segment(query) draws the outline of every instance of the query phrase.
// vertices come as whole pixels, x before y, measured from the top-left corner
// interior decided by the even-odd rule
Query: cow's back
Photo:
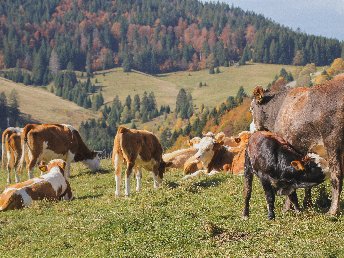
[[[283,102],[277,117],[275,121],[275,125],[273,131],[281,135],[292,145],[303,153],[307,152],[321,142],[324,136],[331,135],[335,129],[338,131],[336,137],[338,141],[343,141],[344,133],[344,85],[343,80],[309,88],[297,88],[290,90]]]

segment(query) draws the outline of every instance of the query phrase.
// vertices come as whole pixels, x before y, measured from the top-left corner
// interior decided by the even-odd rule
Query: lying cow
[[[188,143],[190,147],[185,149],[181,149],[170,153],[164,154],[162,157],[165,163],[171,163],[171,167],[170,165],[169,168],[183,169],[185,162],[197,152],[198,148],[198,144],[201,140],[201,138],[197,137],[195,137],[188,141]]]
[[[268,209],[268,219],[275,219],[274,207],[275,192],[279,195],[287,195],[294,207],[296,212],[300,212],[296,191],[297,188],[304,188],[313,186],[322,183],[325,179],[324,171],[311,158],[306,158],[297,152],[294,148],[281,138],[270,132],[261,131],[255,133],[250,137],[245,156],[245,169],[244,174],[245,178],[244,187],[244,192],[245,206],[243,212],[244,219],[249,216],[249,202],[251,197],[253,174],[256,174],[260,180],[265,192]]]
[[[83,162],[93,171],[99,170],[100,162],[99,153],[94,151],[90,151],[83,141],[78,131],[69,125],[59,124],[45,124],[39,125],[33,124],[29,124],[24,127],[21,137],[21,142],[23,151],[19,166],[21,171],[26,154],[28,157],[28,161],[27,166],[29,179],[33,177],[32,171],[34,167],[38,162],[43,161],[47,162],[53,159],[62,159],[66,161],[65,177],[70,178],[70,166],[72,162]]]
[[[165,163],[162,158],[163,149],[157,137],[152,133],[145,130],[140,130],[130,129],[120,126],[118,129],[116,136],[114,140],[113,156],[112,158],[115,170],[115,174],[116,188],[115,195],[120,196],[121,174],[121,169],[123,160],[126,162],[127,166],[125,173],[125,195],[129,197],[130,191],[130,178],[134,168],[136,172],[136,191],[141,191],[141,179],[142,177],[141,168],[152,171],[154,180],[154,188],[158,188],[162,181],[165,169],[170,163]]]
[[[66,200],[71,200],[73,197],[71,189],[69,182],[65,179],[64,174],[64,170],[67,164],[62,160],[53,160],[47,165],[40,165],[39,168],[44,172],[49,172],[39,177],[31,179],[24,182],[8,186],[0,196],[0,211],[4,211],[16,209],[20,209],[29,206],[35,200],[41,200],[45,199],[50,200],[60,200],[62,197]]]
[[[201,161],[204,169],[196,171],[192,174],[184,176],[184,180],[198,175],[204,173],[208,175],[212,175],[224,170],[224,168],[232,165],[233,158],[234,156],[234,152],[231,152],[228,147],[223,146],[223,142],[215,139],[214,137],[207,136],[203,137],[198,146],[199,147],[197,152],[194,156],[195,161]],[[188,164],[186,164],[185,169],[187,168]]]

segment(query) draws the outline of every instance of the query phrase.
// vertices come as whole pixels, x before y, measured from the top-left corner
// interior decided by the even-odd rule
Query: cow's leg
[[[142,173],[141,168],[137,168],[136,173],[136,190],[137,192],[141,191],[142,177]]]
[[[245,164],[244,179],[244,203],[243,218],[248,218],[249,214],[249,204],[251,196],[252,188],[253,174],[251,170]]]
[[[304,209],[309,208],[313,206],[312,204],[312,200],[311,187],[309,188],[305,188],[305,194],[303,202],[303,207]]]
[[[17,152],[14,156],[14,163],[13,167],[15,176],[15,181],[16,183],[20,182],[20,180],[19,176],[17,172],[19,164],[19,156]]]
[[[63,196],[64,200],[69,200],[69,201],[73,199],[73,196],[71,188],[69,183],[66,179],[67,187],[67,188]]]
[[[33,170],[37,162],[37,159],[34,158],[31,160],[30,161],[27,167],[28,167],[28,178],[31,179],[33,178]]]
[[[128,162],[127,164],[127,168],[125,174],[125,196],[129,196],[130,194],[130,177],[132,173],[134,166],[135,165],[134,162]]]
[[[336,215],[339,213],[340,209],[340,195],[342,190],[343,178],[343,154],[341,153],[334,153],[329,152],[329,163],[331,175],[332,193],[332,199],[331,206],[328,212],[331,215]]]
[[[11,171],[10,164],[11,166],[10,162],[11,164],[11,154],[8,150],[6,154],[7,158],[6,166],[7,176],[7,182],[8,184],[11,183],[10,173]]]
[[[154,167],[153,172],[154,187],[155,189],[159,188],[162,182],[162,178],[161,178],[157,175],[159,175],[158,167]]]
[[[295,212],[299,213],[301,211],[298,203],[298,199],[296,191],[295,191],[289,195],[288,198],[293,205],[295,210]]]
[[[273,189],[269,181],[262,179],[261,178],[261,183],[263,187],[265,193],[267,205],[268,213],[268,218],[271,220],[275,218],[274,206],[275,198],[275,194]]]
[[[122,160],[117,153],[116,155],[115,153],[114,160],[115,178],[116,189],[115,192],[115,196],[120,196],[121,181],[122,165]]]
[[[65,173],[65,178],[68,179],[70,178],[70,173],[71,165],[71,161],[67,160],[66,162]]]

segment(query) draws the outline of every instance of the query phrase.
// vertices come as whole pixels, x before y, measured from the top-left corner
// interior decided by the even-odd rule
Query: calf
[[[141,172],[141,168],[144,168],[153,172],[154,183],[154,187],[158,188],[162,181],[164,172],[168,164],[163,161],[162,157],[163,149],[158,139],[153,133],[143,130],[130,129],[120,126],[118,129],[116,136],[114,140],[113,156],[112,158],[115,170],[115,174],[116,188],[115,195],[120,196],[121,172],[122,163],[124,159],[127,165],[125,173],[125,195],[129,197],[130,191],[130,177],[134,168],[136,171],[136,179],[137,183],[136,187],[136,191],[140,191],[141,187],[141,180],[142,176]]]
[[[33,200],[41,200],[45,199],[50,200],[60,200],[62,197],[66,200],[71,200],[73,197],[69,182],[65,179],[64,174],[64,170],[66,166],[66,162],[62,160],[53,160],[47,165],[40,165],[39,168],[44,172],[49,172],[37,178],[30,179],[24,182],[8,186],[0,196],[0,211],[4,211],[16,209],[20,209],[31,205]]]
[[[182,169],[186,161],[196,153],[198,149],[197,148],[199,141],[200,143],[201,138],[197,137],[194,137],[194,138],[188,141],[188,143],[190,147],[185,149],[181,149],[170,153],[164,154],[162,157],[164,161],[164,162],[168,162],[171,163],[170,169],[171,168]]]
[[[251,197],[253,174],[257,175],[262,185],[265,192],[268,210],[268,219],[274,219],[275,215],[274,210],[275,192],[278,195],[287,195],[297,212],[300,211],[297,198],[296,189],[310,187],[322,183],[325,179],[324,171],[311,159],[300,154],[294,148],[281,138],[270,132],[261,131],[253,134],[249,140],[245,155],[245,168],[244,175],[245,179],[244,186],[244,192],[245,206],[243,212],[244,219],[249,216],[249,202]]]

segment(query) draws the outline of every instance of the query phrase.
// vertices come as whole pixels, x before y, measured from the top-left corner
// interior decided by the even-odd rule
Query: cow
[[[198,175],[204,173],[207,175],[212,175],[224,170],[224,166],[227,165],[231,166],[234,156],[234,152],[231,152],[229,147],[223,146],[223,141],[215,139],[215,137],[207,136],[202,138],[202,139],[198,145],[198,151],[193,157],[195,161],[201,161],[204,169],[203,170],[199,170],[189,175],[184,176],[183,179],[187,179]],[[186,163],[184,168],[186,169],[193,163],[190,162]]]
[[[7,151],[7,167],[6,165],[8,175],[7,179],[7,183],[11,183],[11,178],[10,173],[12,169],[14,172],[15,178],[15,182],[17,183],[20,181],[17,172],[17,170],[22,153],[21,140],[21,133],[19,132],[14,132],[16,133],[12,133],[5,143]]]
[[[8,127],[7,130],[6,128],[2,134],[2,143],[1,162],[1,167],[3,171],[5,168],[5,164],[6,162],[6,167],[8,167],[10,160],[10,153],[7,145],[6,144],[8,141],[9,137],[13,134],[19,134],[21,133],[23,129],[18,127]],[[6,157],[8,159],[5,161]]]
[[[268,219],[275,219],[274,205],[275,199],[275,192],[278,195],[287,195],[293,205],[296,212],[300,212],[296,191],[296,189],[301,188],[311,187],[321,183],[325,180],[325,171],[313,160],[307,156],[306,157],[298,152],[288,143],[285,140],[273,133],[264,131],[260,131],[253,134],[250,138],[245,152],[244,189],[244,202],[243,217],[246,218],[249,216],[249,203],[251,196],[253,175],[255,174],[259,179],[264,190],[268,209]]]
[[[142,174],[141,169],[144,168],[149,171],[152,171],[154,182],[154,188],[158,188],[162,182],[163,177],[165,170],[171,163],[164,162],[162,158],[163,149],[157,137],[151,132],[144,130],[129,129],[120,125],[114,140],[114,145],[112,159],[115,171],[115,180],[116,186],[115,195],[120,197],[121,174],[121,170],[123,161],[126,162],[127,167],[125,173],[125,195],[130,196],[130,177],[134,168],[136,175],[136,190],[138,193],[141,189],[141,182]]]
[[[212,135],[208,133],[209,136],[203,138],[199,146],[198,154],[194,156],[187,160],[184,166],[184,174],[188,175],[184,179],[192,177],[204,172],[210,173],[209,175],[215,174],[220,171],[230,172],[236,174],[242,173],[244,166],[244,155],[246,146],[251,133],[247,131],[243,131],[235,137],[228,137],[222,132]],[[201,160],[203,164],[206,171],[201,169],[198,164],[199,160]],[[202,156],[212,160],[210,162],[202,161]],[[209,172],[214,171],[211,173]]]
[[[73,196],[71,188],[69,183],[64,176],[64,170],[66,166],[66,162],[60,159],[51,160],[48,165],[43,164],[39,166],[42,172],[49,172],[36,178],[30,179],[24,182],[8,186],[0,196],[0,211],[4,211],[18,209],[30,206],[34,200],[42,200],[44,199],[57,201],[61,199],[72,200]]]
[[[171,163],[171,167],[170,165],[169,168],[183,169],[185,162],[197,152],[197,148],[199,141],[200,143],[201,138],[197,137],[195,137],[190,140],[188,140],[188,143],[190,147],[188,148],[177,150],[173,152],[164,154],[162,157],[165,163]]]
[[[328,212],[331,215],[337,215],[340,209],[340,194],[342,190],[344,163],[344,80],[328,81],[323,84],[308,88],[301,87],[297,88],[286,89],[276,93],[264,91],[262,87],[256,87],[253,93],[254,97],[251,104],[251,110],[255,127],[258,130],[268,130],[276,133],[282,137],[292,145],[300,153],[305,154],[313,151],[320,146],[326,150],[331,175],[332,193],[332,199],[331,206]],[[306,196],[311,196],[309,192]],[[305,200],[306,203],[311,200]]]
[[[33,177],[32,171],[34,167],[39,161],[43,161],[47,162],[53,159],[62,159],[66,161],[65,177],[68,179],[70,176],[70,166],[72,162],[82,162],[88,166],[93,171],[97,171],[100,166],[100,162],[99,153],[95,151],[90,151],[83,141],[78,131],[70,125],[60,124],[43,124],[39,125],[35,124],[29,124],[25,126],[21,135],[22,154],[19,167],[21,172],[26,154],[28,156],[27,169],[29,178]]]

